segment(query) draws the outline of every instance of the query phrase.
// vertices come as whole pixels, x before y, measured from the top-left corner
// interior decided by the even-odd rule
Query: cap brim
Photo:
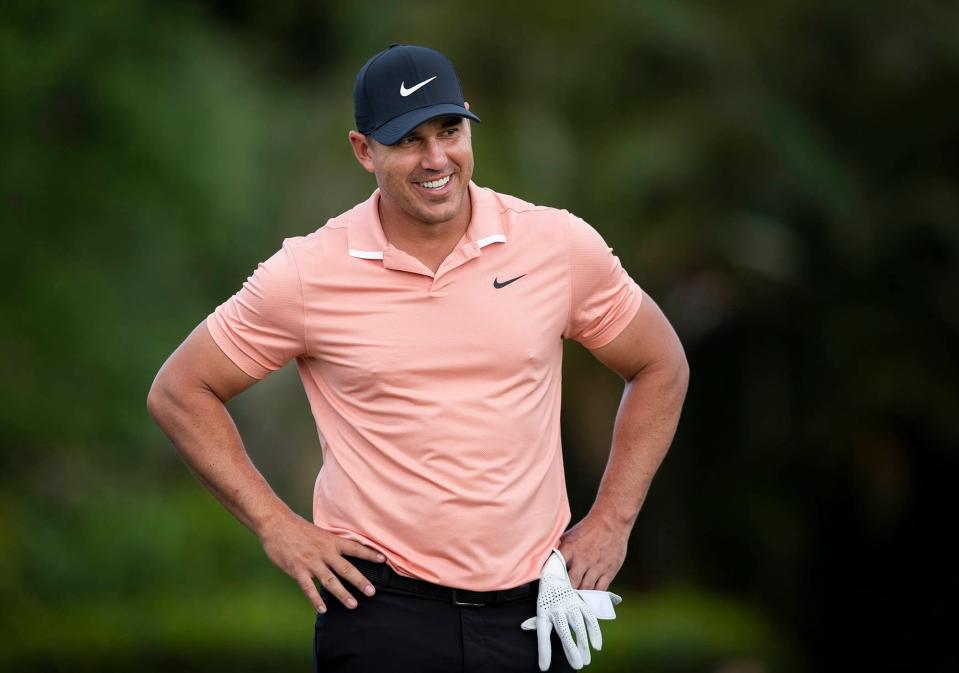
[[[419,125],[434,118],[446,116],[456,116],[465,117],[478,122],[482,122],[477,116],[462,106],[447,103],[434,105],[410,111],[391,120],[371,132],[372,136],[379,142],[385,145],[393,145],[408,134]]]

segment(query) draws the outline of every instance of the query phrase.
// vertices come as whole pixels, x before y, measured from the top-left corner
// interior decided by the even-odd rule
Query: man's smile
[[[446,176],[432,181],[419,182],[418,184],[423,187],[431,189],[437,189],[445,186],[451,177],[450,174]]]
[[[432,195],[444,194],[450,191],[450,188],[454,174],[449,174],[442,177],[424,181],[414,181],[413,184],[417,187],[417,191]]]

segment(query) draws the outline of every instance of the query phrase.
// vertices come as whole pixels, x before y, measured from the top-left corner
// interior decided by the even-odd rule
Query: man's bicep
[[[239,368],[218,346],[211,335],[205,321],[202,321],[168,359],[157,375],[157,380],[172,388],[209,388],[223,403],[244,391],[259,380],[249,375]]]
[[[685,356],[679,339],[669,322],[656,303],[648,295],[644,295],[641,303],[635,315],[619,335],[609,343],[591,351],[595,357],[627,381],[643,369],[653,364],[681,364],[685,367]]]

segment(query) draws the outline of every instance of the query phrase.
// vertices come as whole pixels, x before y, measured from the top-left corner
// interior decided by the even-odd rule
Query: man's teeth
[[[442,187],[446,185],[449,181],[451,176],[446,176],[446,177],[433,181],[418,183],[423,187],[430,189],[437,189]]]

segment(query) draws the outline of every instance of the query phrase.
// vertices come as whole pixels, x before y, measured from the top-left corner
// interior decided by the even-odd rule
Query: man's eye
[[[416,138],[417,137],[411,136],[407,136],[407,137],[402,138],[401,143],[405,145],[413,144],[415,142]]]

